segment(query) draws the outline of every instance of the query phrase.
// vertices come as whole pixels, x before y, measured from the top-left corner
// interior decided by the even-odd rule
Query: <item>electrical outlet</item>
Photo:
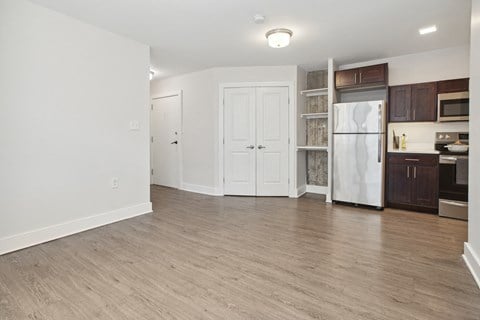
[[[117,189],[119,186],[119,179],[115,177],[113,177],[111,183],[112,189]]]

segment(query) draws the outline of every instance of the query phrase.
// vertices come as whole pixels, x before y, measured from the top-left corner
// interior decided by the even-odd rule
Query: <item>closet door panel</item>
[[[229,88],[224,91],[225,102],[224,111],[224,136],[225,140],[224,151],[224,193],[228,195],[248,195],[252,196],[256,195],[256,154],[255,119],[256,115],[255,108],[255,88]]]
[[[288,154],[288,87],[260,87],[256,89],[256,138],[257,142],[256,173],[257,196],[288,196],[288,163],[289,159]]]

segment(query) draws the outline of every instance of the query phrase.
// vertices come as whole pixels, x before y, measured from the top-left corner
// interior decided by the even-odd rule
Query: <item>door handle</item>
[[[381,163],[382,159],[382,136],[380,133],[378,136],[378,160],[377,158],[378,163]]]
[[[407,179],[411,178],[410,177],[410,166],[407,166]]]
[[[250,145],[245,148],[249,149],[253,149],[256,147],[254,145]]]
[[[267,146],[259,145],[258,144],[258,149],[265,149],[266,147]]]
[[[174,141],[172,142],[170,143],[172,144],[178,144],[178,141]]]

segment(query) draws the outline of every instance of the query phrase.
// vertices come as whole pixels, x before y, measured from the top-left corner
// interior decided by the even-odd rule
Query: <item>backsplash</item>
[[[469,132],[469,122],[423,122],[419,123],[390,123],[388,126],[388,149],[393,150],[393,129],[396,135],[400,136],[405,133],[407,137],[407,151],[410,147],[414,148],[424,148],[433,149],[435,141],[435,133],[438,132],[460,131]]]

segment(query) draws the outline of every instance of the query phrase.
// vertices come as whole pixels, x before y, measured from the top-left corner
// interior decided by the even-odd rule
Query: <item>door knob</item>
[[[253,149],[256,147],[254,145],[250,145],[245,148],[249,149]]]
[[[174,141],[172,142],[170,143],[172,144],[178,144],[178,141]]]
[[[267,146],[260,145],[259,144],[258,149],[265,149],[266,147]]]

